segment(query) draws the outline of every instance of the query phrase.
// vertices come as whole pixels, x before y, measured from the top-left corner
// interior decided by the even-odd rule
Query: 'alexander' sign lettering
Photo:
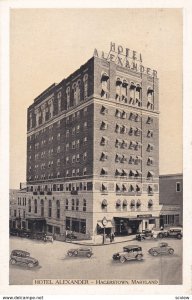
[[[99,57],[108,61],[111,61],[123,67],[139,72],[148,74],[150,76],[157,77],[157,71],[150,68],[147,68],[142,65],[142,57],[141,53],[136,52],[138,51],[131,50],[120,45],[116,45],[115,43],[111,42],[110,46],[110,50],[107,54],[102,51],[100,54],[96,48],[94,51],[94,56]]]

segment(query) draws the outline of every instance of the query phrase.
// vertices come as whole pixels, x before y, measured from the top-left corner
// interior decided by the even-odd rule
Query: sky
[[[143,65],[157,70],[159,79],[159,95],[160,125],[159,134],[160,174],[173,174],[182,172],[182,109],[183,105],[182,94],[182,9],[176,9],[76,9],[33,9],[11,9],[10,20],[10,188],[19,188],[19,182],[26,182],[26,148],[27,108],[40,93],[53,83],[59,83],[62,79],[67,77],[93,56],[94,49],[109,51],[111,41],[126,48],[132,49],[142,54]]]

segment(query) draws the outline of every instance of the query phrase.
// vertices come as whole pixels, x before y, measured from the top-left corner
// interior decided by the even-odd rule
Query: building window
[[[102,122],[100,128],[102,130],[106,130],[108,127],[108,123],[103,121]]]
[[[72,173],[73,178],[76,174],[75,169],[73,169],[72,172]]]
[[[100,145],[103,146],[108,144],[108,139],[107,138],[103,136],[101,139]]]
[[[135,95],[136,87],[134,83],[132,82],[131,81],[130,88],[130,95],[129,104],[133,104],[134,106],[135,102]]]
[[[153,137],[153,130],[148,130],[147,135],[147,137],[150,137],[148,138]]]
[[[79,176],[79,169],[76,169],[76,176]]]
[[[102,152],[100,160],[103,161],[107,160],[108,156],[109,155],[105,152]]]
[[[87,143],[87,137],[84,137],[83,140],[83,145],[86,145]]]
[[[85,161],[87,158],[87,152],[84,152],[83,155],[83,160]]]
[[[125,102],[126,104],[127,102],[127,92],[128,84],[126,80],[123,80],[122,84],[121,93],[121,100]]]
[[[58,102],[58,112],[62,111],[61,110],[61,92],[59,92],[57,96]]]
[[[44,201],[45,200],[41,199],[41,217],[45,216],[44,215]]]
[[[87,202],[86,204],[86,199],[83,199],[83,211],[86,211],[86,206]]]
[[[66,124],[69,124],[70,122],[69,117],[67,117],[66,120]]]
[[[101,176],[105,176],[108,175],[108,169],[106,168],[102,168],[100,174]]]
[[[69,170],[66,170],[66,177],[69,177]]]
[[[60,133],[58,133],[57,135],[57,139],[59,142],[60,138]]]
[[[35,199],[34,202],[34,213],[37,213],[37,199]]]
[[[60,153],[60,146],[58,146],[57,149],[57,153]]]
[[[153,89],[152,88],[148,88],[147,93],[147,98],[148,100],[147,105],[147,109],[154,110],[154,104],[153,93]]]
[[[116,117],[120,118],[121,116],[121,112],[117,109],[116,108],[115,115]]]
[[[75,141],[73,141],[72,144],[72,149],[75,149]]]
[[[76,149],[80,149],[79,148],[80,141],[78,139],[76,142]]]
[[[83,168],[83,175],[87,175],[87,168],[85,168],[87,167]]]
[[[122,80],[119,78],[117,78],[116,83],[116,98],[115,96],[116,100],[121,100],[121,92]]]
[[[79,209],[79,199],[76,199],[76,211],[80,210]]]
[[[104,106],[102,105],[100,112],[100,113],[104,115],[108,113],[108,109]]]
[[[72,163],[75,163],[76,156],[74,154],[72,157]]]
[[[69,149],[69,143],[67,143],[66,146],[66,151],[70,150]]]
[[[72,209],[74,212],[75,208],[75,201],[76,200],[72,199]]]
[[[57,219],[60,219],[60,202],[58,199],[56,202],[56,215]]]
[[[180,182],[176,182],[176,192],[181,192],[181,183]]]
[[[57,166],[60,166],[60,159],[57,159]]]
[[[138,85],[136,86],[135,97],[135,102],[138,107],[141,107],[141,89],[140,85]]]
[[[69,208],[69,201],[70,200],[66,199],[65,204],[65,210],[68,210]]]
[[[75,135],[75,127],[73,127],[72,130],[72,135]]]
[[[28,202],[28,211],[30,214],[31,210],[31,199],[29,199]]]
[[[101,186],[101,192],[105,192],[104,193],[108,191],[108,188],[107,183],[102,183]]]
[[[69,162],[69,157],[67,155],[66,160],[66,164],[70,163]]]
[[[108,81],[109,77],[107,73],[104,72],[101,77],[101,97],[106,98],[108,97]]]
[[[148,152],[152,151],[154,149],[154,145],[152,144],[148,144],[147,149]]]
[[[80,125],[77,125],[76,129],[76,133],[79,133],[80,131]]]
[[[80,155],[78,153],[76,156],[76,162],[79,162],[80,160]]]
[[[85,74],[83,78],[84,86],[84,100],[86,100],[88,96],[88,74]]]
[[[153,158],[152,157],[148,157],[147,164],[148,165],[152,165],[153,163]]]
[[[67,111],[70,107],[70,87],[67,87],[66,91],[67,99]]]
[[[48,213],[48,217],[51,218],[52,216],[52,202],[53,201],[49,200]]]

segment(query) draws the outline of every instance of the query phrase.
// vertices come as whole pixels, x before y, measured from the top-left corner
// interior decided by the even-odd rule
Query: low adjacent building
[[[159,197],[160,205],[162,205],[162,209],[160,213],[160,226],[166,227],[173,226],[182,226],[183,222],[183,174],[170,174],[166,175],[160,175],[159,178]]]

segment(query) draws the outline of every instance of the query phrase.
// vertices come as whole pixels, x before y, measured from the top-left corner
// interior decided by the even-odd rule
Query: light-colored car
[[[127,246],[123,247],[123,250],[124,251],[113,254],[113,260],[118,260],[122,263],[129,260],[136,260],[141,261],[143,258],[142,248],[140,246],[134,245],[130,245],[132,246]]]
[[[160,246],[150,248],[148,251],[149,253],[150,254],[154,256],[163,255],[161,254],[166,254],[173,255],[174,253],[174,249],[166,243],[163,242],[158,245]]]
[[[22,250],[13,250],[11,253],[10,258],[10,262],[12,265],[15,264],[24,264],[28,266],[30,268],[35,267],[33,266],[38,266],[39,263],[38,260],[32,257],[30,257],[30,253]]]

